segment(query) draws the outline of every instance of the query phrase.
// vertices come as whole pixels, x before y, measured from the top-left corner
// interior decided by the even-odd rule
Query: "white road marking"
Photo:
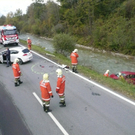
[[[114,92],[96,83],[91,81],[88,79],[80,75],[69,70],[69,72],[70,72],[79,77],[87,81],[88,82],[92,83],[93,84],[106,91],[121,99],[135,106],[135,102],[132,101]],[[50,62],[56,65],[57,65],[57,66],[62,68],[62,66],[54,62],[49,59],[48,59],[34,51],[32,51],[32,52],[41,57],[44,59],[45,59]]]
[[[115,96],[120,98],[121,99],[122,99],[127,102],[135,106],[135,102],[132,101],[114,92],[96,83],[91,81],[84,77],[79,75],[80,74],[74,74],[77,76],[93,84],[106,91],[114,95]]]
[[[59,128],[62,132],[64,135],[69,135],[66,131],[58,121],[51,112],[48,112],[48,114]],[[33,94],[37,100],[38,100],[41,105],[42,106],[43,106],[42,103],[41,99],[39,98],[35,92],[33,92]]]

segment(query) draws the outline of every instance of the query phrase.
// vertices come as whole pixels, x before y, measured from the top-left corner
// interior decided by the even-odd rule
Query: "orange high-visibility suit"
[[[111,71],[107,70],[106,71],[104,74],[104,76],[109,77],[109,72]]]
[[[50,83],[49,81],[45,81],[41,80],[40,83],[41,96],[43,101],[50,101],[50,97],[53,95],[52,92],[51,88]]]
[[[78,53],[74,52],[72,52],[70,56],[72,65],[77,65],[78,63],[77,57],[78,58],[79,57]]]
[[[104,76],[109,77],[109,73],[105,73]]]
[[[14,64],[12,64],[12,68],[13,72],[15,78],[20,78],[21,74],[20,68],[18,63]]]
[[[57,92],[59,96],[63,96],[64,95],[65,87],[65,76],[63,75],[62,77],[58,77],[57,81],[56,92]]]
[[[32,44],[31,40],[32,39],[27,39],[28,49],[31,50],[31,42]]]

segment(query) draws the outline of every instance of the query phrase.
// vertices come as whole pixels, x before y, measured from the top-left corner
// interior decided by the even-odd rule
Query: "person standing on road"
[[[21,85],[19,84],[24,83],[20,80],[21,72],[18,62],[19,62],[19,59],[16,58],[14,61],[13,65],[12,63],[12,68],[15,80],[15,87]]]
[[[78,61],[77,58],[79,57],[78,53],[78,49],[76,49],[71,53],[70,58],[71,58],[72,70],[73,72],[78,73],[77,68]]]
[[[49,76],[46,72],[43,76],[43,80],[40,81],[40,86],[42,101],[43,105],[43,109],[47,114],[47,112],[51,112],[50,108],[49,110],[50,102],[50,97],[54,98],[53,97],[53,96],[50,84],[48,77],[49,79]]]
[[[8,47],[6,52],[5,56],[6,55],[7,66],[8,68],[11,64],[10,59],[10,51]]]
[[[62,73],[62,70],[61,69],[57,69],[56,71],[57,75],[57,80],[56,93],[58,93],[60,100],[59,104],[60,102],[60,107],[65,107],[66,106],[65,99],[65,92],[64,94],[65,90],[65,77]]]
[[[28,36],[27,42],[29,51],[30,49],[31,51],[31,46],[32,42],[30,38]]]

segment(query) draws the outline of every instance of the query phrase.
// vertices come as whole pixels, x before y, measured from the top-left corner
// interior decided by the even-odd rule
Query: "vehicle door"
[[[133,83],[134,85],[135,81],[135,75],[130,74],[126,76],[126,81],[129,83]]]
[[[0,29],[0,44],[2,44],[2,40],[1,31]]]
[[[0,59],[1,63],[6,62],[6,50],[0,53]]]
[[[3,63],[3,56],[1,51],[0,54],[0,62]]]
[[[131,79],[133,84],[135,84],[135,75],[132,74]]]
[[[10,50],[10,56],[11,62],[14,62],[15,59],[18,58],[18,53],[20,53],[16,50]]]

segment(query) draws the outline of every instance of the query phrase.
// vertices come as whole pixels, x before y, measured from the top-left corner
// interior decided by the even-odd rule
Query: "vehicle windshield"
[[[116,75],[118,77],[120,77],[120,73],[121,73],[121,76],[125,77],[127,75],[125,74],[120,72],[119,71]]]
[[[30,52],[27,48],[21,51],[24,53],[29,53]]]
[[[17,34],[17,30],[15,29],[13,30],[4,30],[4,35],[12,35]]]

